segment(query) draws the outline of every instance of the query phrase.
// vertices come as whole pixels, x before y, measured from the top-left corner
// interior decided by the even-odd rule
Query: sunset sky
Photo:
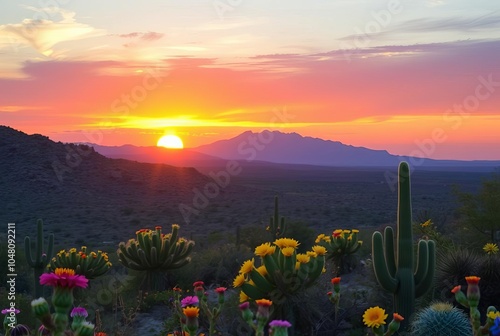
[[[109,0],[54,0],[50,1],[3,1],[0,12],[0,123],[30,134],[41,133],[56,141],[91,142],[103,145],[154,145],[163,134],[176,134],[182,138],[186,147],[192,147],[235,136],[246,130],[277,130],[338,141],[351,145],[388,150],[391,154],[423,156],[442,159],[500,159],[500,0],[282,0],[147,0],[143,1]]]

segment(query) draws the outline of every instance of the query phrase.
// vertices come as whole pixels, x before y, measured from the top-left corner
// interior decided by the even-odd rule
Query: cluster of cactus
[[[279,197],[275,196],[274,201],[274,216],[272,216],[271,215],[269,224],[266,228],[266,229],[271,235],[271,239],[277,239],[281,237],[284,237],[286,231],[287,225],[286,227],[285,217],[280,217],[279,215],[278,204],[278,198]]]
[[[120,263],[127,268],[134,270],[147,272],[147,276],[151,279],[157,274],[170,270],[179,268],[187,264],[191,260],[189,256],[194,246],[194,241],[188,240],[178,235],[179,225],[173,223],[171,233],[163,235],[161,226],[156,226],[154,230],[146,229],[142,229],[136,232],[136,239],[131,239],[126,243],[121,242],[117,251]],[[159,284],[156,283],[152,286],[158,288]]]
[[[234,280],[233,286],[241,288],[240,300],[242,301],[262,299],[263,298],[269,299],[278,304],[288,297],[307,287],[311,286],[324,271],[325,262],[326,248],[319,245],[313,246],[311,251],[304,254],[299,254],[295,252],[300,242],[293,239],[287,238],[276,239],[273,244],[267,242],[255,248],[255,255],[260,258],[259,266],[255,264],[254,259],[248,260],[244,262],[238,274]]]
[[[325,246],[328,252],[326,256],[327,260],[331,260],[334,265],[335,273],[339,275],[350,271],[350,265],[348,258],[353,254],[359,250],[363,243],[358,237],[359,230],[355,229],[351,230],[335,229],[330,237],[324,234],[317,235],[316,243]]]
[[[431,287],[434,275],[435,263],[435,243],[431,240],[420,240],[418,244],[418,259],[415,267],[413,243],[410,176],[409,165],[405,162],[401,162],[399,166],[398,191],[397,250],[394,249],[394,235],[392,227],[385,227],[384,236],[376,230],[372,237],[372,247],[373,265],[376,277],[380,285],[386,290],[394,294],[394,310],[401,314],[410,320],[415,308],[415,299],[426,293]]]
[[[75,274],[83,275],[89,280],[94,279],[106,273],[112,265],[108,257],[107,253],[100,250],[88,252],[86,246],[82,246],[79,252],[76,248],[72,248],[67,251],[63,250],[59,251],[46,267],[53,272],[57,268],[67,268],[75,270]]]
[[[35,297],[40,297],[43,293],[43,286],[40,285],[39,280],[40,277],[44,272],[53,254],[54,239],[54,235],[50,234],[48,238],[48,243],[47,250],[44,250],[43,229],[43,221],[38,219],[37,224],[37,238],[35,248],[36,253],[33,257],[31,246],[31,238],[28,236],[25,237],[24,248],[25,246],[25,254],[28,265],[33,268],[34,272],[34,285]]]
[[[436,302],[416,313],[414,319],[411,324],[411,335],[418,336],[432,336],[445,335],[468,336],[472,335],[472,328],[466,315],[459,309],[448,303],[442,302]]]

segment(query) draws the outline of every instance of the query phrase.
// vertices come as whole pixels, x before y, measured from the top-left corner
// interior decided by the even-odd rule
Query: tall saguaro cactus
[[[31,248],[31,238],[28,236],[25,237],[25,243],[24,245],[26,258],[28,265],[34,269],[34,283],[35,297],[37,298],[43,296],[43,286],[39,282],[39,278],[44,272],[53,255],[54,235],[50,234],[48,238],[48,244],[46,253],[44,249],[43,232],[43,222],[40,218],[37,222],[37,238],[35,247],[36,251],[35,255],[33,256]]]
[[[278,202],[278,196],[275,196],[274,201],[275,204],[274,209],[274,216],[271,216],[270,219],[269,225],[267,229],[270,233],[272,235],[272,239],[277,239],[283,237],[285,233],[286,229],[285,217],[280,217],[279,215]]]
[[[391,227],[385,227],[384,236],[376,230],[372,237],[372,252],[374,271],[379,284],[386,290],[394,294],[394,311],[403,316],[405,321],[409,321],[414,311],[415,299],[423,295],[431,288],[435,266],[435,243],[431,240],[420,240],[418,244],[417,257],[416,262],[414,257],[413,244],[410,177],[409,165],[405,162],[401,162],[399,166],[398,189],[397,251],[394,247],[394,234]]]

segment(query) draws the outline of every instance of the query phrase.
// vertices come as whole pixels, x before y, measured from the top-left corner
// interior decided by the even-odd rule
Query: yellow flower
[[[330,243],[331,241],[331,237],[330,236],[326,236],[323,238],[323,242],[324,240],[325,242]]]
[[[281,249],[281,253],[286,257],[288,257],[292,256],[295,250],[293,247],[285,247]]]
[[[359,230],[356,229],[352,229],[352,233],[359,233]]]
[[[490,311],[487,315],[487,317],[494,320],[495,319],[498,317],[500,317],[500,313],[499,311],[493,312],[495,311]]]
[[[248,260],[243,263],[239,272],[239,273],[246,274],[250,273],[253,270],[254,266],[254,260],[253,258],[250,260]]]
[[[385,320],[388,316],[389,315],[385,314],[385,310],[377,306],[376,307],[372,307],[367,309],[364,314],[363,317],[363,321],[365,325],[371,328],[375,327],[376,328],[380,327],[381,325],[386,324]]]
[[[300,244],[297,240],[289,238],[282,238],[275,240],[273,243],[281,249],[287,247],[293,247],[294,249],[298,247]]]
[[[240,291],[239,297],[240,303],[243,302],[249,301],[251,299],[242,291]]]
[[[265,265],[262,265],[257,268],[256,269],[259,274],[263,276],[266,276],[268,273],[266,268]]]
[[[307,250],[306,255],[310,257],[316,258],[318,255],[316,252],[312,251],[308,251]]]
[[[245,275],[240,273],[235,278],[233,282],[233,287],[235,287],[236,288],[241,286],[245,281]]]
[[[264,257],[264,256],[273,254],[275,251],[276,246],[270,246],[272,245],[268,242],[260,245],[255,248],[255,255],[260,257]]]
[[[420,224],[421,227],[424,228],[430,226],[432,223],[431,219],[430,219],[426,221],[425,222]]]
[[[76,253],[76,248],[71,248],[69,251],[69,253]]]
[[[319,243],[325,236],[325,234],[321,233],[323,234],[319,234],[316,239],[315,242],[315,243]]]
[[[492,243],[488,243],[484,245],[483,250],[489,255],[493,254],[497,254],[499,252],[499,248],[497,244]]]
[[[299,263],[304,264],[309,262],[311,257],[306,254],[297,254],[296,259]]]
[[[176,224],[172,224],[172,229],[179,229],[180,227],[180,225]]]
[[[341,231],[345,234],[350,234],[351,232],[351,231],[346,229],[346,230]]]
[[[314,246],[313,245],[312,249],[316,254],[320,256],[325,255],[327,251],[325,247],[318,245]]]

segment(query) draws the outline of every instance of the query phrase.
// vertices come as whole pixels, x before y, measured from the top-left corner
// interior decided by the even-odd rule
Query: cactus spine
[[[279,214],[278,200],[278,196],[275,196],[274,201],[274,216],[271,216],[270,219],[269,225],[267,229],[271,234],[273,240],[284,236],[287,227],[286,226],[285,217],[280,217]]]
[[[437,302],[417,313],[415,318],[412,323],[412,335],[417,336],[432,336],[445,335],[468,336],[472,335],[472,328],[466,315],[459,309],[448,303],[442,302]]]
[[[372,237],[372,251],[374,271],[379,284],[386,290],[394,294],[394,311],[403,316],[406,322],[410,320],[414,310],[415,299],[426,293],[431,288],[435,266],[435,243],[431,240],[420,240],[418,246],[416,266],[414,260],[412,222],[410,176],[409,165],[405,162],[401,162],[399,166],[398,189],[398,210],[397,233],[397,252],[394,248],[394,234],[391,227],[385,227],[384,236],[376,230]]]
[[[47,266],[53,255],[54,235],[52,234],[49,235],[48,244],[46,253],[44,252],[43,231],[43,222],[40,218],[37,222],[37,234],[36,247],[35,245],[36,253],[34,257],[31,250],[31,238],[28,236],[25,237],[25,255],[28,265],[34,269],[34,283],[35,297],[37,298],[43,296],[43,286],[39,282],[39,278],[44,272]]]

